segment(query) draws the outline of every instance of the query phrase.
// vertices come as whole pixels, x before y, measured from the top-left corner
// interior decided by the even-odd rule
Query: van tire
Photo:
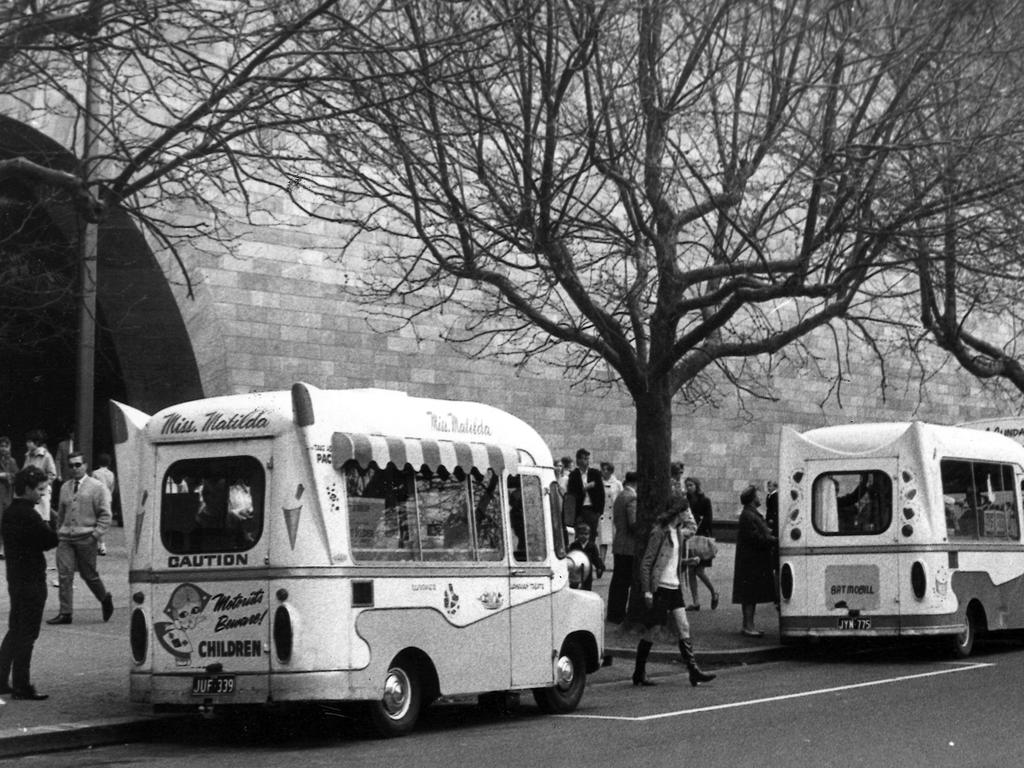
[[[534,688],[532,692],[535,700],[541,710],[550,714],[564,714],[574,711],[582,698],[586,683],[586,659],[583,649],[577,640],[570,638],[565,641],[556,663],[556,673],[558,677],[556,684],[550,687]]]
[[[972,654],[979,627],[978,622],[977,609],[973,606],[969,606],[965,614],[965,630],[953,636],[951,646],[953,652],[954,658],[961,659],[967,658]]]
[[[394,660],[387,671],[384,694],[380,700],[371,703],[369,709],[372,722],[379,733],[385,737],[394,737],[403,736],[413,731],[423,705],[424,693],[421,677],[415,664],[400,657]]]

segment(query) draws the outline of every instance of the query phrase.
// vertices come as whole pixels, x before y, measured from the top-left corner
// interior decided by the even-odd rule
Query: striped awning
[[[347,462],[353,459],[364,469],[372,462],[382,469],[390,462],[402,470],[407,463],[416,470],[425,465],[433,472],[441,465],[451,472],[457,466],[468,472],[473,466],[482,472],[489,468],[499,474],[506,469],[513,475],[518,471],[518,457],[516,449],[490,444],[393,437],[335,432],[332,437],[333,466],[338,470]]]

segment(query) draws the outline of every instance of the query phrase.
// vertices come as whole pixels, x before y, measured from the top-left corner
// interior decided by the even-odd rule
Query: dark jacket
[[[588,492],[592,505],[592,513],[596,516],[603,514],[605,502],[604,482],[600,470],[590,466],[587,471],[586,481],[583,480],[582,474],[579,468],[574,469],[569,475],[568,482],[567,495],[572,495],[576,501],[575,512],[578,516],[582,509]],[[594,487],[585,493],[584,485],[593,481]]]
[[[56,533],[47,522],[41,519],[33,503],[26,499],[16,498],[4,513],[0,527],[6,554],[6,568],[8,584],[15,581],[26,582],[40,581],[45,583],[47,566],[44,552],[57,546],[58,538]]]
[[[581,588],[588,591],[592,590],[593,582],[594,578],[600,578],[603,574],[605,570],[605,565],[597,546],[594,542],[588,540],[586,544],[584,544],[578,540],[574,540],[568,547],[568,551],[581,551],[587,556],[591,563],[591,569],[581,585]]]
[[[634,557],[636,548],[637,520],[637,494],[635,488],[626,484],[613,503],[613,520],[614,532],[612,546],[613,555]]]
[[[735,553],[734,576],[732,602],[739,604],[753,604],[775,602],[776,598],[773,571],[773,547],[777,540],[772,534],[765,520],[755,508],[749,505],[744,507],[740,514]]]
[[[706,495],[688,494],[687,497],[689,501],[690,510],[697,524],[697,535],[709,537],[713,537],[713,517],[711,501]]]

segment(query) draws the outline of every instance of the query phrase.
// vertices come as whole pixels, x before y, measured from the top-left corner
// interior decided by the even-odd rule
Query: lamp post
[[[91,465],[94,429],[94,394],[96,330],[97,259],[98,223],[80,214],[78,274],[78,318],[76,358],[76,391],[75,438],[78,450],[84,451],[86,461]],[[81,155],[80,159],[82,180],[87,184],[90,176],[90,163],[96,145],[94,72],[95,62],[93,33],[86,51],[84,112]]]

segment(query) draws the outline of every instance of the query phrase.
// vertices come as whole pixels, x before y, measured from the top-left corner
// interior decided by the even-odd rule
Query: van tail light
[[[274,615],[273,630],[274,645],[277,657],[281,662],[287,662],[291,658],[293,646],[293,629],[290,614],[287,608],[282,605],[277,608]]]
[[[140,665],[144,663],[147,657],[148,651],[148,628],[144,612],[140,609],[136,609],[132,611],[130,623],[130,643],[132,656],[135,663]]]
[[[922,600],[926,595],[927,578],[924,565],[919,561],[915,561],[911,568],[910,577],[912,589],[915,596],[918,600]]]
[[[794,582],[794,576],[790,563],[784,563],[781,568],[780,573],[780,590],[782,598],[788,601],[792,598]]]

